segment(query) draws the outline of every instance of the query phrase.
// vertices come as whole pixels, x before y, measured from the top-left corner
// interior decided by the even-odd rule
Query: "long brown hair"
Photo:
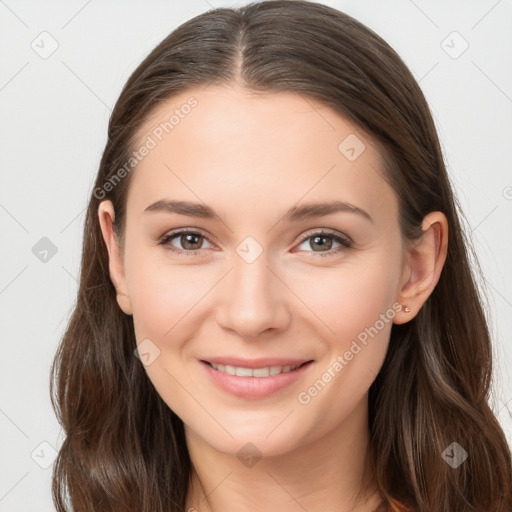
[[[111,187],[104,186],[130,160],[142,124],[160,103],[197,85],[237,83],[256,92],[293,92],[322,101],[357,125],[379,145],[386,160],[385,175],[396,192],[400,207],[400,224],[404,239],[417,238],[423,217],[433,211],[442,211],[448,219],[450,237],[446,262],[435,290],[412,321],[392,327],[389,349],[384,364],[369,391],[370,473],[389,506],[399,500],[417,512],[512,511],[512,473],[510,447],[488,403],[492,372],[492,346],[471,257],[473,253],[462,229],[460,211],[450,184],[433,120],[422,91],[397,53],[374,32],[344,13],[323,5],[300,0],[275,0],[251,4],[237,9],[219,8],[204,13],[179,26],[148,55],[127,81],[110,118],[107,141],[89,203],[84,229],[80,280],[76,304],[52,366],[50,388],[52,403],[66,436],[53,468],[53,499],[59,512],[65,512],[69,503],[77,511],[183,512],[191,469],[182,422],[158,395],[134,353],[136,345],[132,318],[120,310],[109,274],[108,253],[102,238],[97,212],[101,199],[112,200],[116,214],[114,227],[122,245],[128,188],[133,170]],[[469,456],[458,468],[447,463],[443,454],[455,441]]]

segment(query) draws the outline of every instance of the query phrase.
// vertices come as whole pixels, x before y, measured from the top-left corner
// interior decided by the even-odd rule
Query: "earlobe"
[[[399,291],[398,302],[402,304],[407,304],[408,311],[403,307],[399,313],[395,316],[394,323],[399,324],[406,323],[416,315],[433,291],[439,280],[443,266],[446,260],[448,244],[448,223],[445,215],[441,212],[430,212],[423,220],[422,227],[423,233],[420,239],[412,244],[407,250],[407,266],[408,278]]]
[[[117,292],[117,302],[125,314],[132,315],[132,306],[127,292],[124,265],[117,239],[113,229],[113,223],[115,219],[115,214],[112,202],[109,199],[101,202],[98,208],[98,217],[103,239],[107,249],[109,260],[109,271],[111,280]]]

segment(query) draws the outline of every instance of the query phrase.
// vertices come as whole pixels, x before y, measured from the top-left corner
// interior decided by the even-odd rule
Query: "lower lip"
[[[311,361],[292,371],[273,376],[263,377],[243,377],[235,376],[213,369],[208,363],[200,362],[207,374],[214,384],[224,391],[241,398],[248,399],[258,399],[266,397],[292,384],[301,378],[309,368],[313,362]]]

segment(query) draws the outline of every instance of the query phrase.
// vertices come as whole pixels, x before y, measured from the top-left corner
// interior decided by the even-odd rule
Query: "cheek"
[[[158,340],[163,340],[167,337],[172,337],[173,330],[177,325],[182,329],[189,322],[200,305],[200,300],[214,284],[215,280],[212,270],[202,265],[176,264],[176,259],[167,258],[165,249],[161,247],[141,247],[142,241],[139,246],[134,242],[129,253],[127,245],[127,255],[125,266],[127,284],[133,309],[133,318],[137,341],[147,338]]]
[[[331,274],[323,284],[329,283],[328,293],[322,288],[321,283],[308,282],[304,283],[304,292],[308,288],[312,292],[311,309],[319,314],[322,321],[320,327],[326,334],[322,339],[321,359],[317,369],[303,385],[295,398],[305,422],[309,419],[317,426],[311,430],[311,438],[324,434],[348,417],[367,392],[381,368],[387,352],[390,332],[396,311],[393,307],[397,269],[389,266],[389,272],[384,272],[376,260],[368,260],[364,266]]]
[[[396,289],[400,268],[398,256],[394,257],[381,251],[375,251],[347,261],[345,265],[340,263],[339,268],[313,269],[309,272],[299,272],[289,276],[291,287],[310,312],[309,316],[315,317],[319,329],[318,333],[339,348],[372,326],[380,319],[383,313],[392,320],[395,310],[391,307],[396,298]],[[383,327],[380,321],[378,326],[381,331]]]
[[[193,373],[187,364],[183,364],[191,348],[187,342],[194,334],[200,322],[194,319],[201,311],[201,299],[212,286],[208,282],[214,282],[211,269],[208,273],[193,265],[172,266],[164,263],[161,259],[146,255],[132,258],[130,277],[130,293],[133,310],[133,320],[136,339],[138,344],[147,339],[151,340],[151,363],[145,367],[148,376],[158,393],[171,409],[186,421],[197,416],[201,417],[201,411],[193,409],[188,389],[195,396],[199,394],[197,389],[190,385],[193,379]]]
[[[323,382],[330,389],[318,401],[317,406],[341,399],[344,405],[336,409],[333,418],[324,417],[325,423],[331,425],[345,415],[361,398],[368,389],[378,373],[386,355],[394,311],[389,300],[389,293],[385,283],[375,281],[377,276],[363,275],[351,275],[339,280],[336,287],[337,292],[331,295],[331,301],[319,305],[319,311],[323,311],[326,316],[324,320],[333,332],[326,338],[324,347],[327,353],[316,373],[315,378],[321,380],[319,384],[321,390]]]

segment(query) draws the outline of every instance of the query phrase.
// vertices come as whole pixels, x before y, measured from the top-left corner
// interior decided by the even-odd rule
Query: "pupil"
[[[194,249],[198,248],[196,247],[188,247],[186,246],[190,243],[193,245],[194,245],[194,241],[190,242],[190,239],[196,239],[200,238],[196,235],[192,234],[187,234],[189,235],[183,235],[182,238],[182,243],[185,248]],[[184,245],[183,243],[183,238],[185,241]],[[197,246],[197,241],[195,243]]]
[[[327,250],[330,249],[331,244],[332,246],[332,240],[330,245],[328,242],[326,245],[324,242],[324,244],[317,242],[320,240],[331,240],[327,237],[323,236],[317,236],[313,238],[313,243],[317,244],[321,247],[327,247]]]

